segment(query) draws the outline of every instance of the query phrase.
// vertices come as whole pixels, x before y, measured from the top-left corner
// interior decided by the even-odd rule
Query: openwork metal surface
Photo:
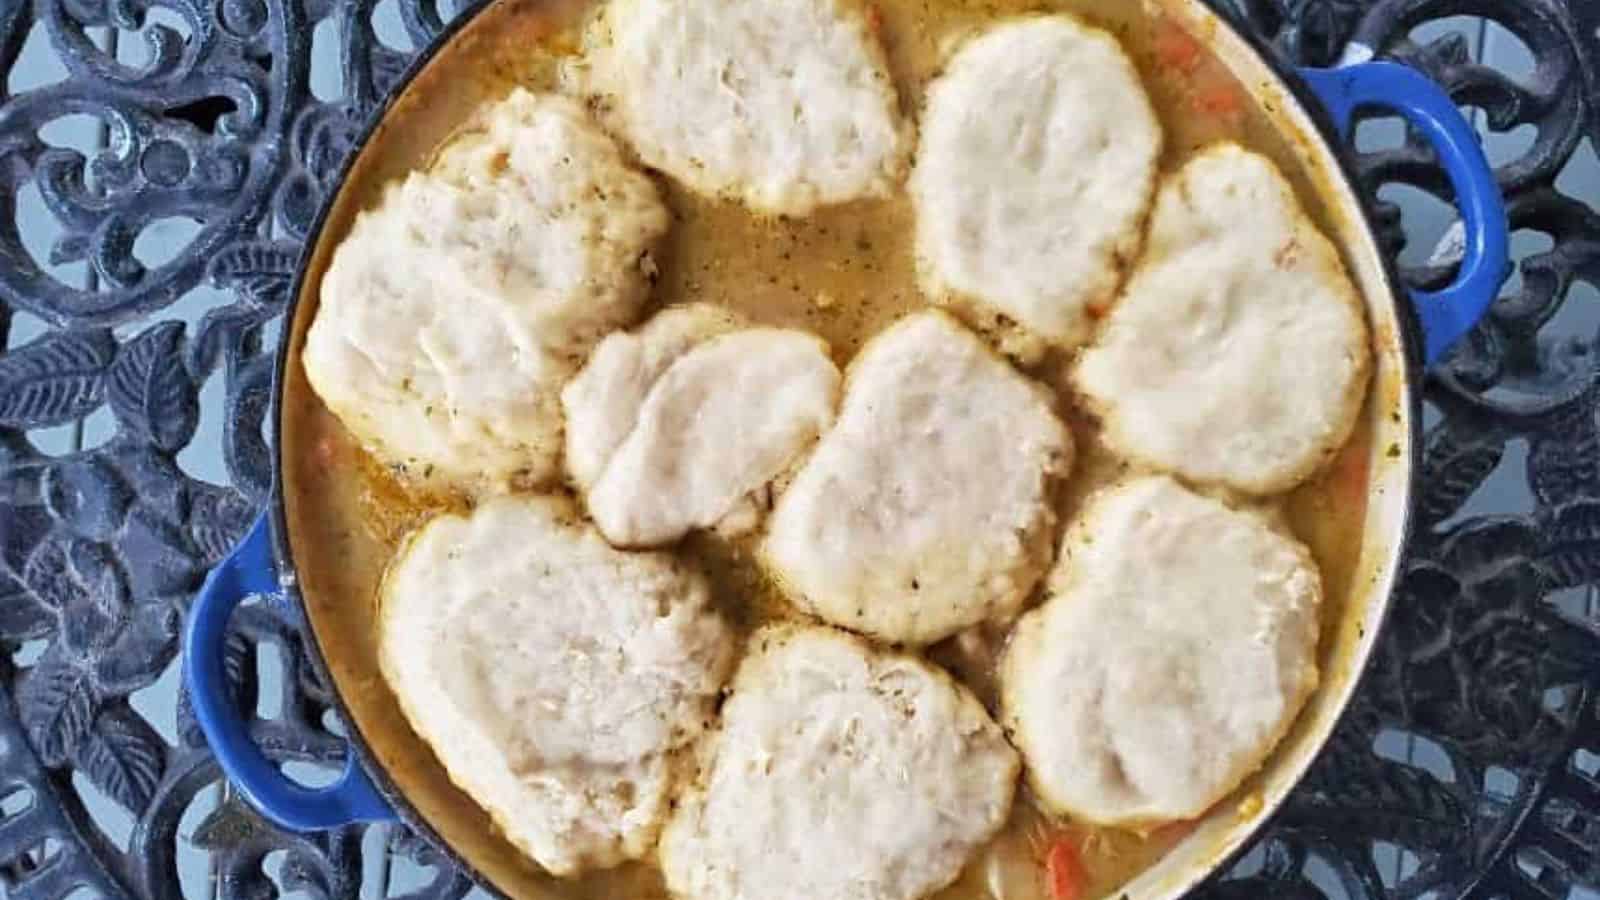
[[[175,687],[176,636],[190,596],[262,505],[271,478],[262,428],[279,317],[300,245],[341,158],[385,91],[452,12],[429,0],[0,0],[0,348],[0,530],[0,897],[24,899],[461,897],[471,886],[402,828],[382,826],[301,837],[267,827],[227,791]],[[1391,625],[1353,711],[1307,781],[1253,851],[1202,892],[1212,898],[1600,898],[1600,211],[1600,176],[1585,198],[1572,172],[1600,164],[1600,3],[1587,0],[1225,0],[1232,12],[1293,62],[1331,63],[1351,40],[1420,67],[1442,82],[1485,125],[1518,236],[1519,269],[1489,320],[1431,381],[1420,522]],[[226,657],[261,744],[290,768],[339,760],[343,745],[291,619],[268,605],[244,608]],[[1423,144],[1404,138],[1360,156],[1363,175],[1381,198],[1387,236],[1419,286],[1447,279],[1454,246],[1450,231],[1420,239],[1395,197],[1450,197]],[[1484,36],[1493,32],[1527,58],[1519,75],[1485,57]],[[1443,28],[1463,14],[1494,23]]]

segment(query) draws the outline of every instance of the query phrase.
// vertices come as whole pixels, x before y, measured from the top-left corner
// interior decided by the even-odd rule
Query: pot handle
[[[270,516],[264,512],[234,551],[208,575],[191,608],[182,646],[184,676],[197,721],[226,775],[264,816],[281,826],[298,831],[318,830],[360,821],[386,821],[396,818],[353,754],[349,758],[338,782],[323,788],[308,788],[288,778],[255,746],[243,717],[233,704],[222,660],[226,629],[231,614],[246,597],[280,592],[270,532]]]
[[[1396,112],[1422,132],[1432,144],[1453,185],[1464,224],[1464,255],[1456,282],[1439,291],[1411,291],[1411,298],[1423,332],[1425,365],[1432,365],[1485,315],[1509,272],[1509,226],[1500,189],[1474,131],[1442,88],[1414,68],[1391,62],[1361,62],[1329,69],[1301,68],[1300,73],[1347,139],[1356,109],[1376,105]]]

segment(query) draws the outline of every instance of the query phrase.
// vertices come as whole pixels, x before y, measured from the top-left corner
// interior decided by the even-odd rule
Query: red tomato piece
[[[1046,878],[1051,900],[1081,900],[1086,885],[1087,875],[1076,846],[1068,839],[1063,837],[1056,840],[1049,846],[1045,859]]]
[[[1200,44],[1189,33],[1179,26],[1169,21],[1158,26],[1153,43],[1157,60],[1162,66],[1182,74],[1190,73],[1199,66],[1203,58],[1204,51]]]

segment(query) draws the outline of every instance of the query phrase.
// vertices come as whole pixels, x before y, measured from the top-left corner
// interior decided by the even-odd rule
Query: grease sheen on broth
[[[421,806],[430,819],[487,823],[468,799],[451,789],[432,754],[407,728],[376,669],[373,606],[384,568],[407,532],[436,512],[466,508],[460,497],[415,495],[360,448],[306,386],[297,348],[314,309],[318,280],[312,277],[299,308],[286,377],[282,433],[284,489],[292,547],[311,620],[343,697],[381,763],[404,785],[423,783],[445,800]],[[701,199],[658,178],[676,221],[658,263],[655,306],[700,300],[727,305],[758,323],[806,328],[828,340],[841,367],[883,325],[925,304],[914,274],[911,203],[904,195],[825,208],[805,219],[763,219],[734,204]],[[1279,129],[1215,59],[1172,54],[1173,26],[1138,3],[1059,0],[881,0],[872,5],[905,112],[916,115],[925,85],[962,34],[1000,17],[1038,11],[1068,11],[1117,35],[1139,69],[1168,136],[1161,170],[1171,172],[1197,147],[1227,137],[1272,157],[1291,179],[1307,212],[1328,232],[1328,210]],[[559,64],[575,52],[581,0],[500,0],[469,26],[393,108],[345,187],[352,208],[371,206],[383,183],[428,162],[442,140],[478,103],[497,98],[513,85],[553,88]],[[1364,416],[1349,444],[1328,468],[1291,494],[1283,506],[1294,532],[1312,548],[1325,575],[1324,659],[1330,631],[1351,601],[1365,505],[1372,417]],[[785,601],[753,561],[754,536],[732,542],[696,534],[682,548],[710,570],[722,610],[743,630],[791,615]],[[1111,891],[1171,847],[1183,829],[1163,828],[1149,835],[1066,824],[1083,846],[1091,898]],[[1120,474],[1123,466],[1099,445],[1092,425],[1065,403],[1065,357],[1050,356],[1025,371],[1057,389],[1080,451],[1062,509],[1069,516],[1083,495]],[[653,868],[634,864],[552,885],[553,894],[589,900],[666,897]],[[1060,831],[1034,814],[1024,791],[1000,843],[1013,861],[1042,861],[1043,843]],[[958,669],[991,708],[994,700],[987,648],[946,643],[930,655]],[[990,900],[989,867],[981,855],[939,900]],[[312,264],[315,273],[348,224],[335,215]],[[1046,900],[1042,874],[1021,892],[995,900]],[[439,824],[449,839],[460,840],[460,829]],[[1248,808],[1248,794],[1222,801]]]

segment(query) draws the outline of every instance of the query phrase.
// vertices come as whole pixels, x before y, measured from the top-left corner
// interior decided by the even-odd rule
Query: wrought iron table
[[[410,59],[456,11],[425,0],[0,0],[0,348],[0,521],[0,899],[461,897],[472,886],[398,825],[299,836],[268,827],[225,788],[177,689],[176,638],[191,592],[247,526],[270,485],[263,422],[279,315],[304,233],[354,135]],[[1222,898],[1600,898],[1600,157],[1600,0],[1223,0],[1229,11],[1296,63],[1329,64],[1352,39],[1428,71],[1477,115],[1508,200],[1519,265],[1490,318],[1430,382],[1421,518],[1394,615],[1355,707],[1310,776],[1252,851],[1202,893]],[[342,756],[341,729],[305,660],[296,623],[259,605],[238,615],[227,663],[244,696],[256,702],[255,736],[287,768],[314,779]],[[1423,143],[1381,120],[1357,132],[1364,180],[1380,196],[1386,235],[1414,284],[1444,282],[1457,251],[1441,204],[1450,190]]]

